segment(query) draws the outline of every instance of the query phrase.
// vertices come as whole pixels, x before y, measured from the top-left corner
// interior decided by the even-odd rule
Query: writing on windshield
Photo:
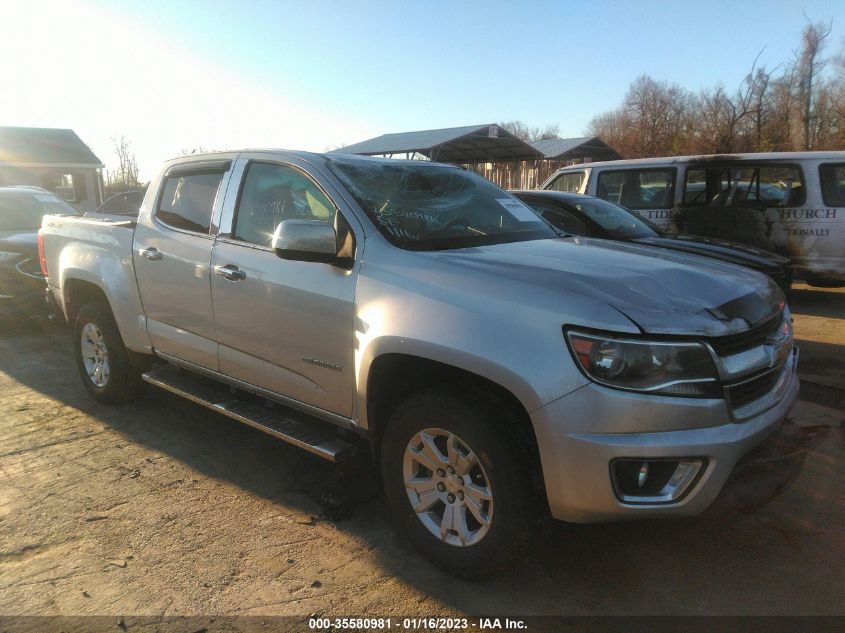
[[[421,161],[400,161],[346,157],[333,157],[328,165],[384,236],[395,245],[412,250],[435,250],[556,237],[554,231],[523,203],[482,177],[464,169]]]

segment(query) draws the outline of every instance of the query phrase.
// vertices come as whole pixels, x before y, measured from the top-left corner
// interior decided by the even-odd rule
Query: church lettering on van
[[[830,232],[830,228],[818,228],[814,229],[788,229],[789,236],[818,236],[825,237],[829,236]]]
[[[796,208],[780,209],[780,219],[835,219],[837,216],[837,208],[820,208],[816,209]]]

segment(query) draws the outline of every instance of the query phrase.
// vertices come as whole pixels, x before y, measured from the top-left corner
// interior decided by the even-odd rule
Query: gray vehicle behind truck
[[[335,462],[375,461],[393,517],[408,539],[436,564],[463,576],[481,576],[507,567],[523,556],[544,504],[557,519],[579,522],[696,515],[714,500],[739,459],[779,426],[796,397],[798,385],[790,316],[780,289],[764,275],[714,260],[623,243],[563,236],[511,195],[469,171],[435,163],[266,150],[194,155],[168,162],[151,183],[136,223],[47,215],[40,234],[50,293],[72,327],[75,357],[84,386],[98,400],[115,403],[130,399],[144,380]]]

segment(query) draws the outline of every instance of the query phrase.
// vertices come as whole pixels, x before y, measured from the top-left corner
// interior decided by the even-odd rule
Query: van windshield
[[[452,166],[415,161],[368,159],[340,156],[331,158],[328,165],[383,235],[393,244],[409,250],[441,250],[557,237],[555,231],[520,200],[473,172]]]

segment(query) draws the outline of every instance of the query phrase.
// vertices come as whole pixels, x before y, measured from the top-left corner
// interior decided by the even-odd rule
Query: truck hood
[[[567,238],[520,242],[430,253],[442,261],[502,279],[544,287],[553,291],[582,294],[603,302],[623,314],[646,333],[675,335],[720,336],[745,331],[783,308],[783,295],[775,283],[762,274],[712,259],[634,244],[587,238]],[[563,323],[588,325],[568,314]]]

